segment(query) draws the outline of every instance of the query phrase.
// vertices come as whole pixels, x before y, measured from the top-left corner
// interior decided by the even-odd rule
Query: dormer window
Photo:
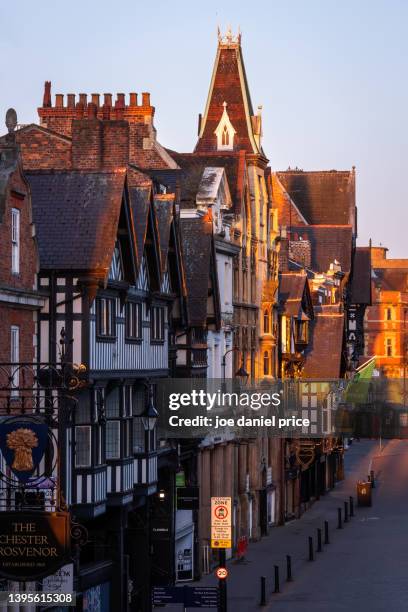
[[[225,101],[223,104],[224,110],[220,121],[214,133],[217,138],[217,150],[233,150],[234,137],[236,132],[229,118],[227,111],[227,104]]]

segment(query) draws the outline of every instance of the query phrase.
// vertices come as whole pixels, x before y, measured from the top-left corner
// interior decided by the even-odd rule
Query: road
[[[270,596],[268,606],[263,609],[278,612],[316,612],[368,610],[372,612],[406,612],[408,608],[408,441],[391,440],[380,455],[373,456],[373,468],[378,476],[372,508],[359,509],[354,519],[344,527],[322,553],[316,554],[316,560],[303,567],[293,583],[284,585],[281,594]]]

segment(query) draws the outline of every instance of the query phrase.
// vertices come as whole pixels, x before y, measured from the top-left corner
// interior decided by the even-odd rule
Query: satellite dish
[[[17,114],[14,108],[9,108],[6,114],[6,120],[5,122],[8,129],[9,133],[12,133],[15,129],[17,125]]]

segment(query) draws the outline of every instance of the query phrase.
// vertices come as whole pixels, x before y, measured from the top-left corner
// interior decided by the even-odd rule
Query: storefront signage
[[[45,513],[7,512],[2,512],[0,524],[0,576],[9,580],[22,581],[30,581],[49,576],[62,567],[69,556],[70,541],[69,532],[69,514],[64,512]]]
[[[152,596],[152,602],[153,606],[164,606],[174,604],[183,604],[185,608],[218,608],[219,599],[217,587],[193,587],[187,586],[181,587],[165,586],[163,587],[153,587]]]
[[[72,593],[74,590],[74,572],[73,563],[63,565],[58,571],[51,575],[43,579],[42,584],[42,591],[46,593]]]
[[[31,417],[20,418],[16,419],[14,417],[0,424],[0,447],[6,463],[20,482],[26,483],[34,473],[44,454],[48,440],[48,433],[49,429],[47,425]]]
[[[232,545],[232,528],[231,497],[211,497],[211,548],[230,548]]]
[[[193,486],[188,487],[177,487],[177,509],[182,510],[195,510],[199,509],[199,487]]]

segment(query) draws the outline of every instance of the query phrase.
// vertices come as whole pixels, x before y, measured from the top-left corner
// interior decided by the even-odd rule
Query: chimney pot
[[[62,108],[64,104],[64,95],[62,94],[56,94],[56,102],[55,106],[58,108]]]
[[[75,108],[75,94],[67,94],[67,107],[70,108]]]
[[[125,106],[125,94],[123,93],[118,93],[117,95],[117,99],[115,103],[115,108],[124,108]]]
[[[142,95],[142,106],[150,106],[150,93],[146,92],[143,92]]]
[[[112,94],[110,93],[105,93],[104,96],[104,105],[108,106],[112,106]]]
[[[46,81],[44,85],[43,106],[44,107],[50,107],[52,106],[51,97],[51,81]]]
[[[131,94],[130,92],[130,106],[132,107],[137,106],[137,93],[132,92]]]
[[[96,105],[97,108],[99,108],[100,102],[100,95],[98,93],[94,93],[92,94],[91,95],[92,103]]]
[[[84,108],[87,104],[87,94],[85,93],[80,93],[79,96],[79,101],[83,106]]]

